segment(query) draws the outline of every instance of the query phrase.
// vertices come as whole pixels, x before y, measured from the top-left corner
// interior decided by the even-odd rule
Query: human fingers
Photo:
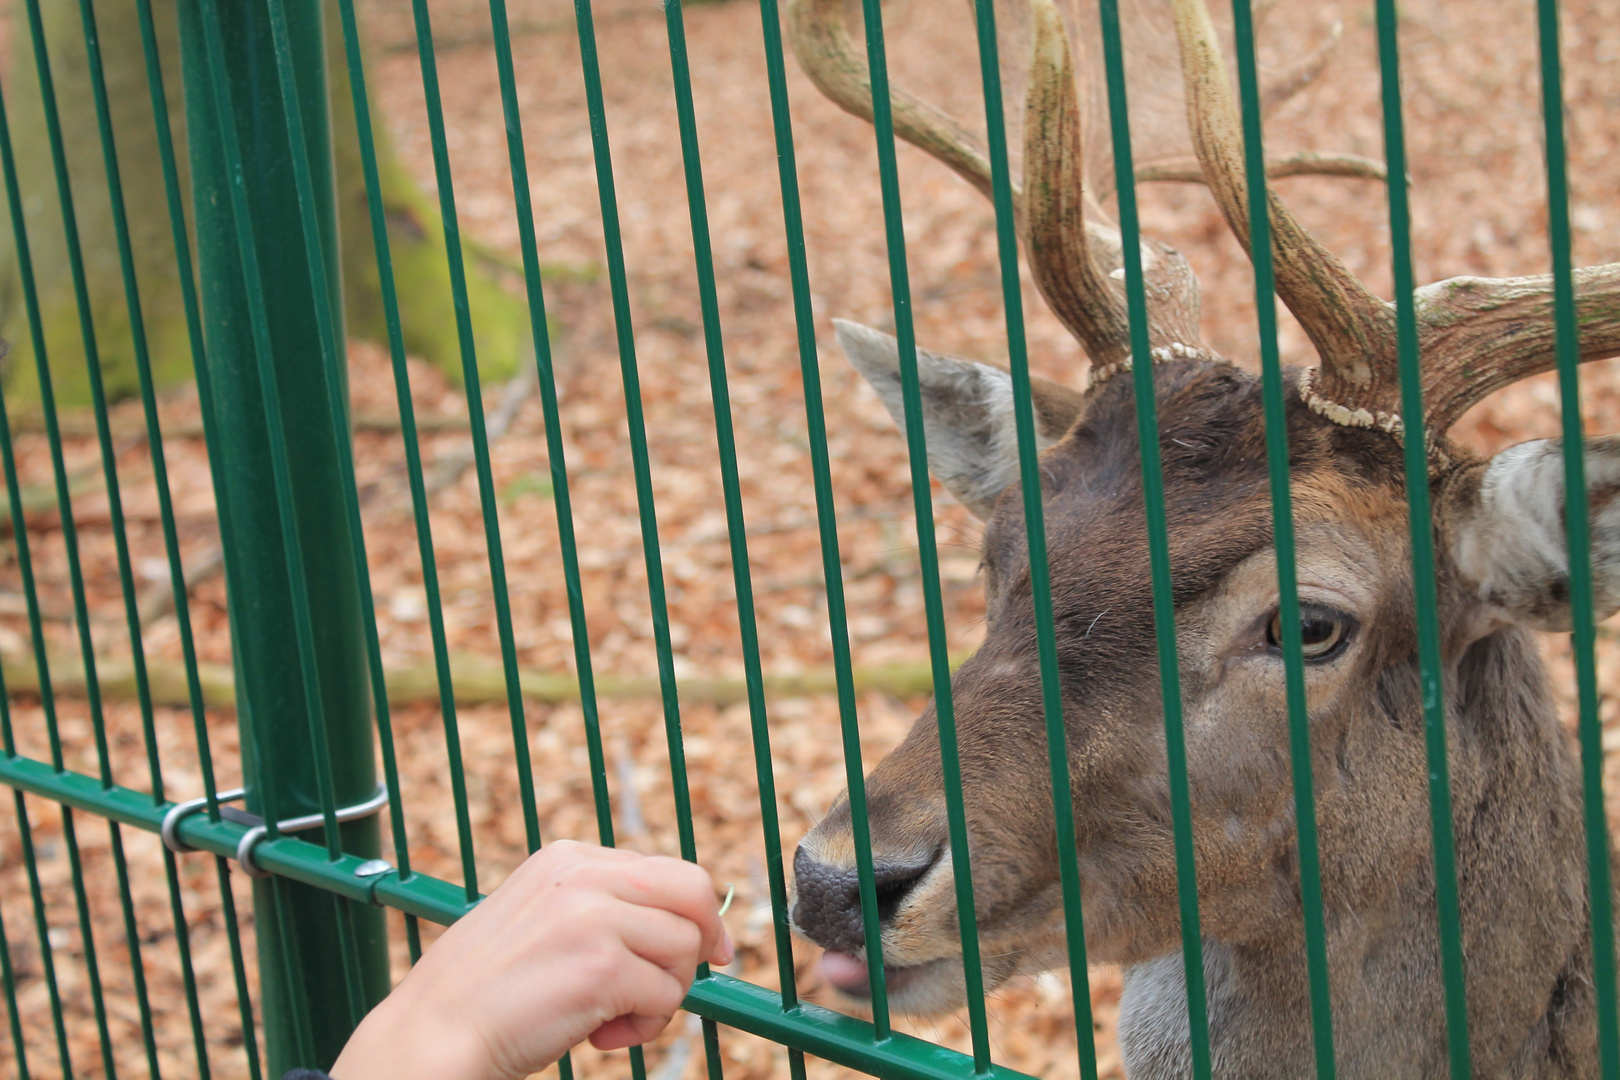
[[[607,1051],[645,1044],[657,1036],[668,1024],[672,1017],[646,1017],[628,1014],[610,1021],[589,1036],[589,1041],[598,1050]]]
[[[452,928],[452,932],[464,926],[496,926],[521,918],[520,912],[537,904],[550,905],[568,886],[591,880],[590,868],[618,867],[622,871],[623,865],[647,858],[639,854],[576,841],[558,839],[532,854],[488,897]]]
[[[590,1034],[592,1045],[605,1050],[644,1043],[657,1035],[683,1003],[691,979],[681,979],[653,963],[638,957],[625,957],[609,976],[608,997],[613,1003],[611,1015]]]
[[[573,840],[559,839],[551,842],[528,857],[510,877],[509,881],[531,878],[547,878],[568,867],[581,864],[602,863],[612,864],[638,861],[647,857],[635,852]]]
[[[589,844],[558,840],[532,857],[473,914],[493,927],[509,920],[536,927],[553,926],[570,910],[591,911],[609,897],[632,904],[641,911],[667,911],[697,926],[702,940],[696,957],[721,965],[731,963],[735,949],[720,920],[713,882],[706,871],[694,864],[666,857],[650,857]],[[675,959],[656,952],[661,962],[673,969]]]
[[[605,861],[631,861],[644,859],[648,857],[633,850],[568,839],[560,839],[553,841],[541,850],[553,850],[573,857],[595,859]]]
[[[622,940],[630,951],[669,972],[689,985],[698,964],[708,958],[701,928],[684,917],[665,910],[626,904],[625,909],[627,917],[620,922]]]
[[[645,921],[649,911],[612,898],[588,908],[578,907],[557,913],[569,929],[568,942],[529,962],[505,967],[494,994],[472,991],[456,1003],[445,1002],[442,1011],[466,1013],[492,1058],[502,1064],[501,1075],[522,1076],[544,1067],[573,1045],[621,1017],[636,1018],[614,1027],[615,1037],[640,1042],[656,1033],[681,1005],[692,974],[689,968],[683,978],[634,952],[625,941],[627,923]],[[587,895],[575,890],[570,901],[577,903]],[[656,912],[677,923],[676,916]]]
[[[559,869],[559,880],[576,887],[601,890],[640,907],[665,910],[686,919],[698,927],[701,933],[700,956],[723,964],[730,961],[729,939],[718,913],[719,905],[712,879],[706,870],[690,862],[662,856],[654,856],[616,865],[601,861],[579,861]]]

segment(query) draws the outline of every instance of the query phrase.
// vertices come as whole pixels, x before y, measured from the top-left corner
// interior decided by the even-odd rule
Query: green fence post
[[[220,520],[236,669],[238,712],[249,811],[279,820],[320,811],[315,752],[328,757],[336,806],[362,803],[376,791],[361,607],[338,474],[340,460],[329,417],[317,309],[306,256],[267,7],[263,0],[213,5],[213,0],[185,0],[179,5],[183,72],[202,297],[224,490],[230,492]],[[329,1066],[358,1020],[356,1003],[369,1007],[387,993],[389,977],[383,913],[297,882],[256,880],[254,902],[268,1071]],[[341,311],[327,90],[320,0],[286,0],[310,168],[314,177],[333,319]],[[305,580],[327,745],[316,748],[301,674],[292,588],[273,471],[273,439],[284,441]],[[276,376],[283,430],[269,430],[253,323],[258,316]],[[343,850],[369,859],[379,852],[378,822],[373,816],[341,826]],[[256,297],[246,288],[241,236],[249,235],[260,288]],[[212,57],[204,26],[217,13],[219,32]],[[344,341],[340,325],[330,340]]]

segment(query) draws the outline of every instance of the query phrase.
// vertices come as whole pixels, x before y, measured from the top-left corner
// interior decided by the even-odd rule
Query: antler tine
[[[1066,33],[1051,0],[1031,0],[1033,55],[1026,107],[1024,185],[1014,184],[1014,209],[1036,281],[1055,314],[1081,341],[1093,361],[1093,384],[1130,365],[1129,333],[1122,288],[1114,281],[1121,265],[1119,233],[1087,216],[1103,217],[1084,185],[1078,93]],[[803,67],[822,92],[850,113],[872,121],[870,77],[843,24],[841,0],[790,0],[787,18],[790,42]],[[1151,339],[1156,360],[1205,354],[1198,337],[1199,298],[1196,279],[1182,256],[1161,245],[1143,244]],[[947,165],[988,197],[993,196],[987,154],[982,141],[943,111],[900,89],[891,92],[896,133]]]
[[[1332,253],[1311,236],[1272,194],[1269,201],[1277,291],[1305,329],[1322,358],[1308,395],[1314,408],[1338,422],[1360,426],[1397,425],[1398,382],[1395,365],[1395,333],[1393,308],[1366,288]],[[1242,132],[1223,57],[1204,0],[1174,0],[1175,22],[1180,45],[1190,130],[1207,182],[1231,228],[1246,250],[1250,244],[1248,202]]]
[[[790,0],[786,14],[790,43],[800,63],[817,87],[841,108],[869,122],[873,120],[871,84],[865,59],[853,46],[843,21],[842,0]],[[890,90],[895,133],[948,166],[989,198],[992,194],[991,171],[983,142],[949,114],[897,86]],[[1015,186],[1015,206],[1021,197]]]
[[[1283,156],[1268,156],[1266,166],[1267,178],[1274,179],[1311,175],[1383,181],[1388,177],[1384,163],[1374,159],[1352,154],[1323,154],[1308,150]],[[1134,175],[1138,183],[1157,182],[1207,183],[1203,168],[1196,157],[1174,156],[1150,160],[1137,165]]]
[[[1123,304],[1091,249],[1086,221],[1081,110],[1069,46],[1061,17],[1049,0],[1034,0],[1030,3],[1032,48],[1024,131],[1025,242],[1033,277],[1055,314],[1083,344],[1096,369],[1119,365],[1129,354],[1129,327]],[[1116,234],[1112,246],[1117,253],[1119,242]]]
[[[1284,70],[1280,77],[1270,81],[1262,90],[1262,115],[1268,117],[1316,80],[1325,68],[1342,39],[1343,21],[1335,21],[1330,30],[1327,39],[1305,56]]]
[[[1062,19],[1050,0],[1030,0],[1032,49],[1024,132],[1025,241],[1033,276],[1055,314],[1081,340],[1093,362],[1092,385],[1128,366],[1130,355],[1128,322],[1122,289],[1114,283],[1122,262],[1120,233],[1085,214],[1087,209],[1100,216],[1085,187],[1081,107],[1070,48]],[[1200,355],[1198,281],[1181,255],[1161,245],[1143,244],[1143,261],[1149,307],[1149,334],[1157,359]]]
[[[1422,288],[1417,292],[1426,412],[1434,432],[1444,432],[1471,406],[1496,390],[1524,378],[1553,369],[1556,363],[1551,279],[1550,275],[1502,279],[1457,277]],[[1579,360],[1583,363],[1620,355],[1620,262],[1575,270],[1576,318],[1579,336]]]

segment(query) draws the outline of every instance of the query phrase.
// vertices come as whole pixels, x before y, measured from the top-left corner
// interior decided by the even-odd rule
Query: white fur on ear
[[[1548,631],[1568,631],[1571,627],[1565,521],[1564,462],[1560,440],[1537,440],[1513,446],[1494,456],[1481,478],[1477,500],[1465,514],[1453,539],[1453,556],[1463,577],[1476,585],[1479,599],[1500,610],[1508,620]],[[1620,499],[1620,436],[1589,439],[1584,443],[1590,522],[1594,610],[1599,621],[1620,610]]]
[[[1019,474],[1011,376],[1008,372],[985,364],[937,355],[917,349],[918,373],[930,472],[979,518],[987,520],[1001,491],[1018,482]],[[905,426],[898,342],[891,336],[853,322],[834,319],[838,341],[851,362],[874,389],[903,433]],[[1037,423],[1037,441],[1041,450],[1054,444],[1062,433],[1043,432]]]

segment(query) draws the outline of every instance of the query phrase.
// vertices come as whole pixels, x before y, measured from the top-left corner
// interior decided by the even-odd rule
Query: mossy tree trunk
[[[156,380],[169,386],[191,378],[191,360],[138,19],[133,2],[98,4],[96,15],[142,306]],[[105,386],[113,399],[137,392],[134,352],[77,0],[42,0],[41,7]],[[60,205],[26,13],[19,8],[13,16],[12,61],[5,91],[35,278],[58,401],[68,405],[88,403],[89,383]],[[441,220],[434,205],[405,174],[379,117],[373,124],[407,352],[431,362],[459,382],[461,365]],[[379,280],[353,113],[335,7],[328,4],[327,33],[347,330],[351,338],[386,342]],[[530,353],[527,309],[510,274],[468,252],[468,280],[480,371],[488,379],[506,378]],[[9,227],[0,227],[0,332],[13,346],[4,372],[7,397],[15,401],[38,400],[38,384],[14,237]],[[177,27],[171,4],[154,4],[167,100],[183,187],[189,194]]]

